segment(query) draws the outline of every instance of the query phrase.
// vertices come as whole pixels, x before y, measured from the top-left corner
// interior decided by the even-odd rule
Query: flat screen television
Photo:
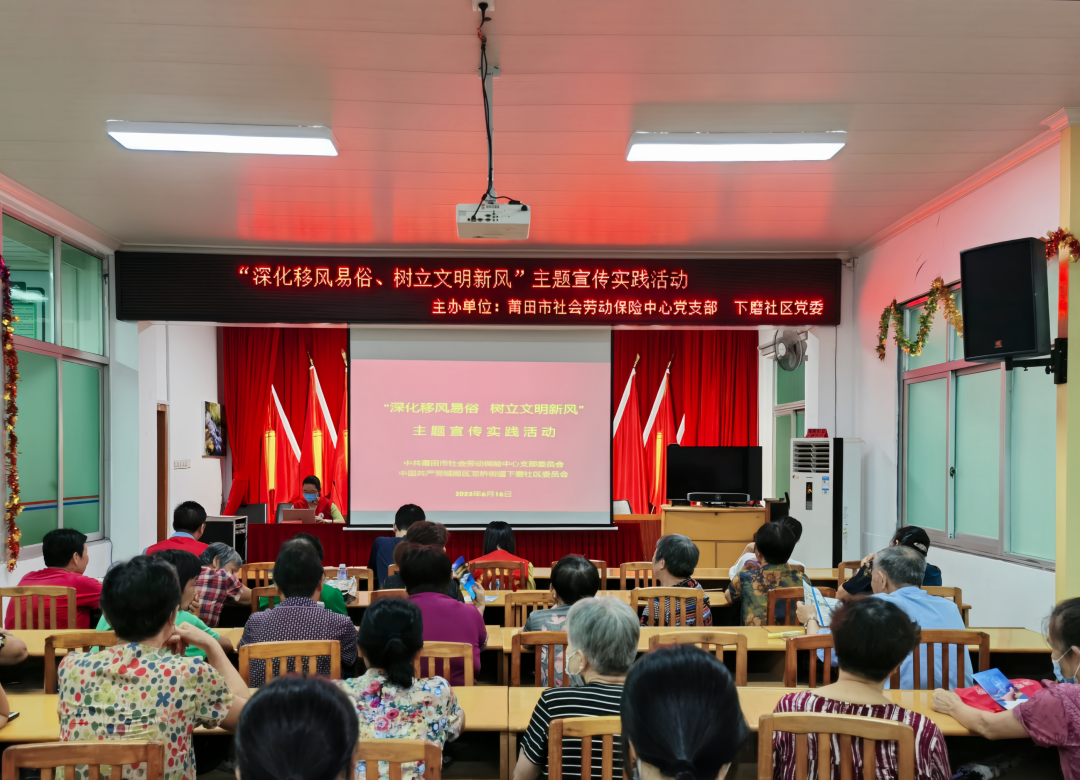
[[[689,493],[707,492],[748,494],[753,502],[762,500],[762,448],[747,446],[685,447],[670,444],[667,448],[667,499],[685,499]]]

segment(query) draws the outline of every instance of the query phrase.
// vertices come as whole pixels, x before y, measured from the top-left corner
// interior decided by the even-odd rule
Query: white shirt
[[[748,561],[756,560],[756,553],[744,553],[730,569],[729,574],[730,579],[734,579],[743,568]],[[805,565],[798,561],[790,558],[787,565],[802,566],[805,568]]]

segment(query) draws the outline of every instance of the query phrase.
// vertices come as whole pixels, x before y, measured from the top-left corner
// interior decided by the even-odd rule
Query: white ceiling
[[[1080,3],[1049,0],[784,0],[780,1],[496,0],[487,31],[491,63],[503,68],[495,87],[495,188],[533,206],[531,248],[576,247],[652,250],[843,252],[1045,130],[1039,122],[1063,106],[1080,105]],[[453,204],[476,201],[484,189],[486,159],[475,28],[469,0],[183,0],[0,0],[0,172],[130,245],[164,245],[446,248],[487,246],[456,240]],[[283,158],[124,151],[104,134],[106,119],[331,126],[340,146],[337,158]],[[733,164],[627,163],[624,150],[632,130],[762,131],[847,129],[849,145],[829,162]]]

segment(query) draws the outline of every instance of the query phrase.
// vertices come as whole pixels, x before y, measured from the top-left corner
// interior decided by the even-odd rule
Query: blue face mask
[[[1072,684],[1077,684],[1078,680],[1076,675],[1067,678],[1063,676],[1060,665],[1060,661],[1072,651],[1072,647],[1066,651],[1057,659],[1052,659],[1052,664],[1056,679],[1059,683]]]
[[[305,500],[310,503],[315,502],[318,498],[318,493],[309,493],[305,492],[303,495]]]

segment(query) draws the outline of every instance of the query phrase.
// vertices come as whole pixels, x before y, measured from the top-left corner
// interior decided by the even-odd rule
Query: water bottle
[[[347,580],[347,571],[345,563],[341,563],[338,568],[337,579],[339,581],[343,581]]]

